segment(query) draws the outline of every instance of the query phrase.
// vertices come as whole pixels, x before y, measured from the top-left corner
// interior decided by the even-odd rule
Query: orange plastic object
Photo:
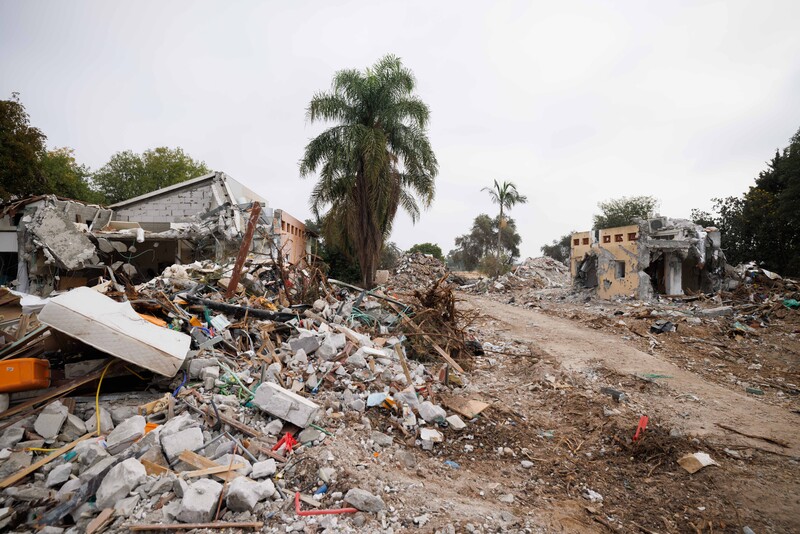
[[[159,425],[155,423],[146,423],[145,428],[145,434],[146,434],[158,427]]]
[[[147,321],[157,326],[166,327],[168,323],[164,320],[154,316],[146,314],[139,313],[140,316]]]
[[[8,393],[48,388],[50,384],[50,364],[48,360],[35,358],[24,358],[22,359],[13,359],[0,362],[0,393]]]

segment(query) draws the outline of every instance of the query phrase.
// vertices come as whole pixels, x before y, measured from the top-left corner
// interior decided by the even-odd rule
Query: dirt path
[[[756,397],[710,383],[697,374],[683,370],[670,362],[630,347],[614,336],[580,326],[573,322],[532,310],[515,307],[477,296],[468,296],[467,303],[508,326],[508,338],[533,344],[556,360],[566,370],[581,371],[599,362],[603,367],[623,375],[661,374],[672,378],[659,380],[662,387],[634,393],[638,401],[648,409],[650,417],[656,416],[681,428],[688,434],[698,436],[720,436],[733,443],[740,443],[795,457],[800,456],[800,415],[780,407],[765,404]],[[763,440],[746,438],[720,428],[717,424],[729,426],[748,434],[775,438],[788,443],[788,448],[773,445]]]

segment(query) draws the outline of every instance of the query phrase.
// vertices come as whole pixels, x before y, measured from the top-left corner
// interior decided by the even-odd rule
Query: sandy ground
[[[413,438],[404,438],[384,414],[372,409],[367,414],[371,428],[395,435],[395,445],[376,454],[369,443],[354,442],[349,433],[340,433],[328,446],[343,472],[344,487],[355,484],[383,495],[390,512],[364,524],[362,531],[455,532],[741,532],[745,525],[757,532],[800,532],[800,478],[797,474],[800,451],[800,416],[790,409],[712,382],[671,362],[668,354],[647,354],[621,341],[619,336],[595,330],[572,320],[529,309],[507,305],[485,297],[461,294],[465,307],[481,310],[482,316],[471,329],[477,338],[500,351],[476,358],[467,386],[456,391],[460,396],[487,401],[492,406],[460,432],[444,428],[445,441],[432,452],[421,451]],[[682,455],[703,450],[719,463],[690,475],[676,463]],[[643,438],[636,442],[630,441],[642,414],[651,419]],[[619,403],[601,391],[602,386],[625,392],[626,399]],[[758,438],[746,437],[718,426],[723,425]],[[367,422],[351,416],[353,428]],[[444,464],[447,460],[458,463],[458,469]]]

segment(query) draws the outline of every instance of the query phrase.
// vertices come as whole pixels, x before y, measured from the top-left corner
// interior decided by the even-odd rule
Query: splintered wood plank
[[[188,450],[184,450],[179,456],[179,460],[184,462],[198,469],[206,469],[220,466],[221,465],[203,456]],[[236,478],[244,476],[236,472],[223,472],[214,474],[212,475],[225,481],[229,482]]]
[[[219,474],[238,470],[245,467],[245,464],[238,463],[229,466],[219,465],[215,467],[211,467],[194,471],[181,473],[182,478],[193,478]]]
[[[49,455],[35,462],[26,468],[8,477],[0,482],[0,488],[5,488],[10,486],[37,470],[51,461],[68,452],[74,448],[78,443],[95,435],[94,433],[88,433],[72,442],[54,451]]]

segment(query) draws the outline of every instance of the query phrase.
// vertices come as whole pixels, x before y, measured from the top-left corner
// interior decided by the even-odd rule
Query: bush
[[[488,254],[481,259],[478,266],[478,271],[487,276],[494,278],[511,271],[511,266],[508,261],[508,257],[505,255],[500,256],[499,258],[495,255]]]

